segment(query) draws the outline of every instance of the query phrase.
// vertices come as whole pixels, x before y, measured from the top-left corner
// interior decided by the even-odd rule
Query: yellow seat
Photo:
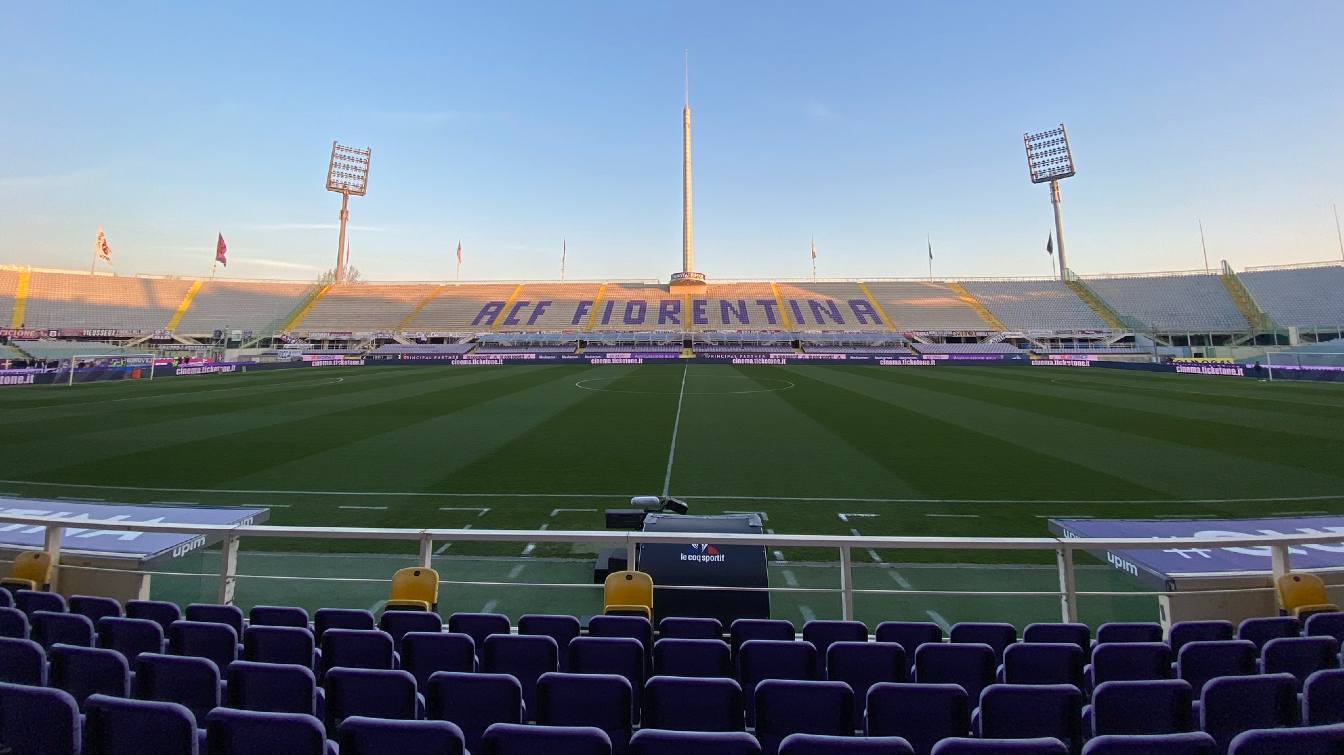
[[[604,583],[604,614],[627,615],[639,615],[653,621],[653,580],[647,573],[636,571],[617,571],[608,575]]]
[[[0,581],[0,585],[12,589],[43,590],[49,582],[50,566],[50,555],[44,551],[24,551],[15,557],[9,576]]]
[[[1283,609],[1291,615],[1300,618],[1318,613],[1339,611],[1339,607],[1331,603],[1323,581],[1315,574],[1290,572],[1279,577],[1276,581],[1276,586]]]
[[[437,611],[439,576],[435,570],[423,567],[409,567],[397,571],[393,576],[389,599],[386,605],[387,610],[412,610]]]

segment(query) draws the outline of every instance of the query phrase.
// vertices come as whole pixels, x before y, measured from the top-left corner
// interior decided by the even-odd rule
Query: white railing
[[[222,538],[217,601],[231,604],[237,579],[239,545],[242,538],[282,538],[336,540],[370,540],[418,542],[419,565],[430,568],[436,542],[499,542],[587,544],[625,547],[628,564],[636,564],[636,547],[642,544],[684,544],[712,542],[718,545],[827,548],[839,551],[842,619],[854,618],[854,594],[949,594],[945,591],[855,589],[853,582],[853,549],[1020,551],[1055,551],[1060,590],[1054,593],[1011,591],[982,591],[974,594],[993,596],[1058,595],[1063,622],[1078,621],[1078,596],[1104,596],[1116,593],[1079,591],[1076,586],[1075,552],[1135,549],[1269,547],[1271,558],[1271,573],[1275,578],[1291,570],[1290,548],[1294,546],[1344,544],[1344,533],[1220,538],[1122,538],[866,536],[819,536],[815,535],[599,531],[307,527],[258,525],[217,525],[128,522],[113,520],[81,519],[75,522],[63,517],[0,515],[0,523],[45,528],[44,546],[54,568],[59,565],[61,533],[65,527],[102,530],[217,535]],[[699,587],[685,589],[720,589],[793,592],[815,592],[819,588],[721,588]],[[1123,593],[1138,596],[1145,593]]]

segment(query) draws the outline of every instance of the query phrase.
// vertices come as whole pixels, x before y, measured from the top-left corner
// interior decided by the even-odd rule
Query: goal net
[[[78,383],[118,380],[154,379],[155,355],[146,353],[139,354],[119,354],[111,355],[103,354],[75,355],[62,362],[60,369],[54,384],[72,385]]]
[[[1324,372],[1344,372],[1344,352],[1279,352],[1266,354],[1265,363],[1267,376],[1270,380],[1279,379],[1291,379],[1301,376],[1307,371]]]

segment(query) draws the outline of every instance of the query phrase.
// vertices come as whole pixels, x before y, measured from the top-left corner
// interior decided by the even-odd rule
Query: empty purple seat
[[[753,736],[744,732],[709,732],[671,731],[659,729],[642,729],[631,738],[629,749],[630,755],[687,755],[691,753],[698,755],[760,755],[760,745]]]
[[[686,639],[673,637],[660,639],[654,643],[653,670],[654,675],[665,675],[695,677],[732,677],[732,669],[729,644],[720,639]]]
[[[462,755],[465,751],[465,741],[462,731],[455,725],[446,721],[418,721],[388,720],[359,716],[346,717],[338,728],[341,755],[386,755],[393,752],[399,755]]]
[[[1311,615],[1306,619],[1304,633],[1308,636],[1332,636],[1344,646],[1344,612],[1325,612]]]
[[[29,615],[31,625],[30,638],[46,648],[58,643],[91,648],[94,644],[94,628],[92,622],[85,616],[79,614],[36,611]]]
[[[793,624],[787,620],[769,619],[738,619],[731,622],[729,629],[729,643],[735,661],[741,648],[746,641],[755,640],[793,641],[797,636]]]
[[[1277,638],[1267,641],[1261,651],[1261,665],[1263,673],[1289,673],[1296,677],[1300,686],[1314,672],[1339,667],[1340,644],[1331,636],[1317,636],[1315,637],[1297,637]]]
[[[173,622],[181,620],[182,616],[181,610],[176,604],[165,601],[143,600],[130,600],[125,605],[126,617],[149,620],[158,623],[166,634]]]
[[[483,654],[485,639],[489,636],[495,634],[509,634],[511,629],[508,617],[502,614],[488,613],[455,613],[449,616],[448,627],[450,632],[467,634],[472,637],[479,657]]]
[[[232,627],[222,623],[183,621],[175,621],[168,628],[168,646],[170,654],[208,658],[214,662],[217,668],[224,669],[237,658],[238,648],[238,637]]]
[[[65,599],[60,594],[49,592],[25,590],[18,590],[15,594],[15,607],[31,617],[36,611],[44,611],[56,613],[64,613],[68,611]]]
[[[244,616],[241,610],[237,606],[225,604],[189,604],[185,611],[185,617],[187,621],[221,623],[232,627],[239,636],[243,634],[244,624]]]
[[[375,618],[370,611],[362,609],[324,608],[317,610],[313,616],[313,629],[315,641],[320,645],[324,633],[329,629],[372,630],[375,626]]]
[[[1011,684],[1069,684],[1082,689],[1084,685],[1084,651],[1079,645],[1072,643],[1023,642],[1011,645],[1004,651],[1002,681]]]
[[[439,613],[422,611],[385,611],[379,620],[379,628],[390,635],[393,639],[395,649],[400,650],[402,637],[409,632],[441,632],[443,628],[443,622]]]
[[[318,716],[321,712],[319,701],[322,696],[313,671],[306,666],[235,661],[227,670],[227,705],[231,708],[263,712],[296,713]]]
[[[981,695],[978,713],[978,736],[989,739],[1028,739],[1052,737],[1065,743],[1072,752],[1077,752],[1082,742],[1081,716],[1083,700],[1082,692],[1074,685],[1036,685],[994,684],[985,688]]]
[[[389,719],[414,720],[420,719],[423,708],[416,690],[415,680],[407,671],[338,667],[330,669],[324,680],[326,695],[325,724],[330,731],[348,716],[364,716]]]
[[[537,681],[543,674],[557,671],[559,652],[555,640],[545,635],[526,635],[494,634],[486,637],[484,650],[481,656],[481,670],[487,673],[509,674],[518,679],[522,686],[524,703],[528,711],[535,712],[535,693]]]
[[[0,607],[12,608],[14,604],[13,595],[7,587],[0,585]]]
[[[195,718],[188,709],[175,703],[136,700],[99,695],[92,695],[85,704],[84,755],[196,755],[198,751],[198,737]]]
[[[59,689],[0,682],[0,741],[9,747],[13,753],[27,755],[78,755],[81,747],[81,722],[77,704],[69,694]]]
[[[1184,680],[1116,681],[1104,682],[1094,690],[1091,705],[1085,709],[1084,717],[1091,735],[1148,735],[1177,733],[1191,731],[1194,727],[1192,708],[1193,694],[1191,686]]]
[[[778,750],[779,755],[873,755],[914,755],[914,751],[908,742],[898,737],[868,738],[844,736],[806,734],[792,734],[782,741]]]
[[[1171,648],[1162,642],[1100,643],[1092,649],[1091,663],[1084,669],[1089,686],[1094,687],[1108,681],[1126,681],[1170,679],[1173,675]]]
[[[667,617],[658,622],[658,636],[663,639],[673,638],[684,639],[723,639],[724,633],[723,625],[717,618],[707,617]]]
[[[64,690],[72,696],[80,707],[84,708],[87,700],[91,695],[102,694],[126,698],[130,693],[130,676],[128,664],[121,654],[111,650],[58,644],[48,650],[49,666],[48,685]]]
[[[47,662],[45,653],[42,647],[31,640],[18,638],[0,637],[0,682],[12,684],[41,686],[46,684],[47,676]]]
[[[436,632],[409,632],[402,637],[400,654],[401,666],[415,677],[419,689],[427,689],[429,677],[439,671],[470,673],[476,671],[476,657],[474,643],[469,635],[457,633]],[[424,615],[406,612],[413,615]]]
[[[920,683],[947,683],[960,685],[971,700],[978,700],[981,691],[995,680],[996,670],[996,659],[992,648],[985,644],[924,644],[915,653],[915,680]]]
[[[1344,669],[1331,669],[1312,673],[1303,685],[1302,706],[1302,720],[1304,724],[1316,726],[1340,723],[1344,723]]]
[[[625,677],[631,684],[633,696],[632,711],[637,720],[645,675],[644,652],[638,641],[628,637],[579,637],[571,641],[568,650],[569,670],[574,673],[616,674]]]
[[[642,727],[652,729],[688,731],[723,732],[741,731],[744,726],[744,703],[742,689],[736,681],[726,678],[699,678],[668,676],[654,676],[647,681],[642,694]]]
[[[156,622],[149,620],[108,616],[99,620],[96,625],[99,646],[120,652],[132,666],[141,653],[162,653],[165,649],[163,628]]]
[[[1267,729],[1247,731],[1237,735],[1232,741],[1229,750],[1230,755],[1337,755],[1344,751],[1344,724],[1303,727],[1289,729]]]
[[[248,622],[250,626],[278,626],[309,629],[309,616],[307,611],[301,607],[289,606],[275,606],[259,605],[252,608],[248,615]]]
[[[1090,650],[1091,644],[1091,631],[1089,625],[1077,623],[1035,623],[1027,626],[1023,632],[1023,641],[1027,643],[1071,643],[1086,651]]]
[[[331,629],[324,631],[321,642],[321,678],[329,670],[336,667],[387,670],[395,668],[395,657],[391,635],[378,630]]]
[[[567,648],[570,641],[582,633],[582,626],[576,617],[568,615],[528,614],[520,617],[518,621],[518,635],[545,635],[555,640],[560,652],[560,668],[563,672],[568,670]]]
[[[203,658],[144,653],[137,660],[134,687],[135,698],[177,703],[189,708],[198,721],[204,721],[205,715],[220,704],[221,697],[220,672],[213,662]]]
[[[1267,617],[1247,619],[1241,622],[1237,630],[1237,639],[1252,641],[1258,649],[1263,648],[1268,641],[1278,638],[1298,637],[1301,633],[1301,624],[1295,617],[1287,616]]]
[[[895,643],[871,642],[841,642],[831,643],[828,651],[826,679],[847,683],[854,692],[854,729],[862,729],[868,691],[874,685],[880,683],[898,683],[906,681],[909,664],[904,647]]]
[[[756,718],[755,733],[764,753],[771,755],[777,752],[783,739],[791,734],[800,733],[832,735],[849,735],[853,733],[853,691],[842,682],[766,679],[755,686]]]
[[[243,659],[258,662],[304,665],[311,668],[314,664],[314,639],[312,633],[306,628],[270,625],[250,625],[243,631]]]
[[[879,624],[875,631],[875,640],[879,642],[896,643],[903,646],[908,658],[913,658],[919,646],[928,643],[941,644],[943,639],[942,629],[937,624],[930,622],[917,622],[887,621]]]
[[[939,740],[969,735],[971,722],[969,699],[961,685],[948,684],[878,683],[869,690],[867,698],[867,711],[864,730],[869,737],[899,736],[907,740],[918,755],[928,755]]]
[[[603,730],[610,739],[613,755],[622,755],[626,750],[632,731],[632,691],[629,681],[622,676],[607,674],[576,674],[551,672],[541,676],[537,683],[537,706],[534,718],[537,724],[551,726],[589,726]]]
[[[1179,677],[1189,682],[1197,696],[1208,681],[1217,677],[1253,674],[1257,673],[1255,645],[1248,640],[1227,640],[1223,641],[1194,641],[1183,646],[1178,656],[1177,673]]]
[[[832,644],[838,642],[866,642],[868,638],[867,626],[860,621],[814,620],[805,623],[802,632],[802,639],[813,644],[817,656],[816,679],[826,679],[827,652]]]
[[[523,709],[521,684],[511,676],[499,674],[436,672],[429,679],[426,710],[428,719],[450,721],[463,731],[467,749],[474,754],[482,752],[481,738],[488,727],[497,723],[522,723],[528,718]]]
[[[951,738],[939,742],[932,750],[932,755],[1069,755],[1068,747],[1062,742],[1053,738],[1025,739],[989,739]]]
[[[638,640],[645,655],[645,674],[650,669],[653,647],[653,628],[651,622],[643,616],[619,615],[597,615],[590,618],[588,628],[588,637],[626,637]]]
[[[211,755],[251,755],[255,753],[272,752],[287,755],[323,755],[328,752],[325,729],[321,722],[313,716],[295,713],[283,713],[236,710],[221,707],[210,712],[203,720],[206,730],[207,752]]]
[[[30,625],[27,617],[23,612],[11,607],[0,607],[0,638],[29,639]],[[8,594],[1,589],[0,593]]]
[[[984,644],[990,646],[994,651],[996,662],[1001,662],[1005,648],[1017,641],[1016,629],[1012,624],[992,622],[962,622],[952,626],[949,635],[949,642],[960,644]]]
[[[1216,755],[1216,745],[1212,737],[1201,731],[1161,735],[1104,735],[1089,741],[1083,750],[1083,755]]]
[[[96,626],[100,619],[106,617],[119,617],[123,614],[121,604],[113,598],[98,596],[72,595],[68,602],[70,612],[85,616]]]
[[[1257,676],[1242,676],[1215,678],[1208,682],[1200,696],[1200,728],[1215,738],[1220,752],[1224,752],[1233,738],[1241,732],[1253,729],[1275,728],[1297,725],[1299,712],[1296,695],[1296,679],[1289,674],[1266,674]]]
[[[1234,628],[1231,622],[1220,620],[1202,620],[1177,622],[1173,624],[1170,631],[1169,644],[1174,655],[1178,655],[1183,647],[1190,642],[1203,641],[1224,641],[1234,639]]]
[[[481,755],[536,755],[540,753],[547,755],[610,755],[612,751],[609,739],[602,730],[592,727],[551,727],[501,723],[493,725],[487,729],[482,738]]]
[[[1163,642],[1163,631],[1160,624],[1153,622],[1115,622],[1103,624],[1097,629],[1096,644],[1118,643]]]
[[[742,687],[746,705],[746,722],[749,727],[755,724],[755,689],[760,682],[767,679],[790,680],[814,680],[816,668],[816,650],[810,643],[790,640],[746,640],[740,648],[737,661],[739,681]]]

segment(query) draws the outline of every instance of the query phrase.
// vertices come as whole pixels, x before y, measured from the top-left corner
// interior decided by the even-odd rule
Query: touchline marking
[[[594,508],[555,508],[550,512],[550,517],[554,518],[563,512],[595,512],[598,510]]]
[[[937,611],[931,609],[925,612],[945,633],[950,633],[951,629],[951,624]]]
[[[817,617],[814,610],[809,605],[801,605],[799,609],[802,616],[805,622],[814,621]]]
[[[84,497],[61,496],[57,497],[62,500],[81,501],[86,501],[101,502],[106,500],[102,498]]]
[[[679,422],[685,394],[685,388],[688,369],[688,364],[684,368],[677,408],[669,451],[662,496],[666,497],[669,492],[679,426]]]
[[[849,522],[851,517],[860,518],[874,518],[879,516],[879,514],[873,513],[860,513],[845,512],[836,514],[841,522]]]
[[[449,549],[453,545],[452,541],[445,542],[445,543],[435,550],[435,555],[441,555]],[[463,529],[469,529],[473,528],[471,523],[464,525]]]
[[[926,513],[925,517],[954,518],[979,518],[979,515],[975,514],[961,514],[939,513]]]
[[[1053,514],[1049,515],[1033,515],[1037,518],[1048,519],[1054,518],[1067,519],[1091,519],[1096,517],[1089,515],[1070,515],[1060,514],[1058,515]]]
[[[517,564],[512,568],[508,574],[507,578],[512,579],[516,578],[521,574],[525,567],[525,564]]]
[[[891,578],[903,590],[908,590],[912,589],[912,584],[895,569],[893,568],[886,571]]]
[[[536,543],[527,543],[521,554],[523,556],[529,556],[536,548]],[[549,525],[548,523],[544,523],[539,526],[538,530],[544,530],[548,529]]]
[[[496,599],[491,599],[485,603],[481,610],[481,613],[489,613],[493,612],[498,605],[499,601]]]
[[[791,570],[785,569],[781,573],[788,587],[798,587],[798,581],[795,575]]]
[[[338,507],[339,509],[362,510],[386,510],[388,506],[363,506],[343,505]]]
[[[437,510],[444,511],[474,511],[478,512],[477,517],[482,517],[492,509],[484,507],[441,507]]]

